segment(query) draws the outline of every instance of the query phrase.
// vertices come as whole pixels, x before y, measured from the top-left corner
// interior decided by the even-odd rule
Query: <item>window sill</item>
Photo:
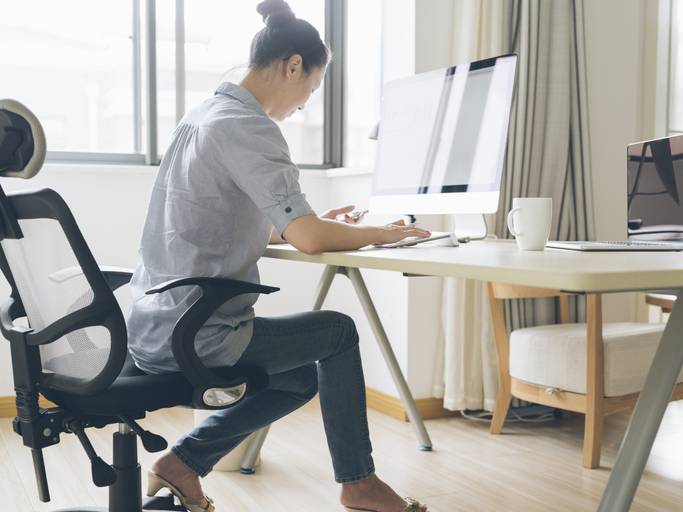
[[[328,178],[345,177],[353,176],[372,175],[374,170],[369,167],[341,167],[327,170],[326,174]]]
[[[115,164],[91,164],[45,163],[41,172],[49,173],[53,172],[64,173],[78,173],[89,172],[101,174],[107,174],[111,173],[122,174],[151,174],[156,175],[159,166],[143,165]]]

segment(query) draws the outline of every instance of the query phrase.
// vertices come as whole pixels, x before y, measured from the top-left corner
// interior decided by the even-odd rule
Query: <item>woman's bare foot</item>
[[[406,501],[397,494],[373,473],[369,478],[357,482],[342,484],[340,499],[341,504],[345,507],[378,512],[401,512],[407,505]],[[425,512],[427,508],[423,507],[421,512]]]
[[[177,488],[185,497],[190,498],[201,499],[205,497],[200,483],[199,477],[192,471],[172,452],[168,450],[157,459],[152,466],[151,471]]]

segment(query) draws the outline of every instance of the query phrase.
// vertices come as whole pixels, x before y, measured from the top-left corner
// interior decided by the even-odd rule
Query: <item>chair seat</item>
[[[120,376],[106,389],[100,393],[89,396],[78,395],[49,388],[40,389],[41,394],[57,405],[75,412],[108,415],[134,414],[144,411],[150,412],[160,409],[183,405],[192,406],[193,386],[181,372],[176,372],[150,375],[143,372],[136,367],[129,356]],[[249,376],[249,385],[248,396],[258,393],[267,387],[269,380],[268,376],[262,369],[240,366],[211,368],[211,371],[225,381],[229,381],[241,375]]]
[[[586,393],[586,349],[587,338],[586,324],[556,324],[514,330],[510,337],[510,375],[514,378],[534,385],[582,394]],[[604,389],[606,397],[620,396],[641,391],[664,329],[664,324],[632,323],[608,323],[603,325],[604,365]],[[680,374],[677,382],[682,382],[683,378]]]

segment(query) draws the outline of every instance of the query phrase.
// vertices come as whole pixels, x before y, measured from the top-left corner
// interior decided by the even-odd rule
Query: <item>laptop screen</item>
[[[674,240],[683,241],[683,134],[669,137],[631,144],[627,147],[628,193],[628,231],[630,239],[649,240]]]

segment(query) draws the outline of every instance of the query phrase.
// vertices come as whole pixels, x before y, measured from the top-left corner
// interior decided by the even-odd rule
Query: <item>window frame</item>
[[[158,147],[158,120],[156,78],[156,44],[143,44],[143,40],[156,42],[156,0],[132,0],[133,78],[134,153],[47,151],[46,162],[54,163],[158,165],[163,156]],[[334,56],[327,69],[324,86],[323,143],[323,161],[319,164],[298,164],[299,169],[328,169],[342,166],[342,156],[344,124],[343,107],[343,94],[347,17],[347,0],[325,0],[325,38]],[[185,29],[184,10],[185,0],[175,0],[175,57],[176,123],[185,115]],[[145,116],[145,129],[143,134],[142,96],[147,97]],[[146,151],[142,153],[143,137],[147,142]],[[142,1],[144,4],[144,21],[141,13]],[[145,52],[144,69],[142,63],[143,50]],[[143,72],[146,80],[142,80]]]

